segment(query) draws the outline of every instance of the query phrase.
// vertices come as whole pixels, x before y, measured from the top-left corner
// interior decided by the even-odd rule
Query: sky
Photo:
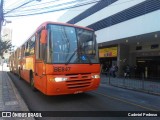
[[[7,20],[7,21],[11,21],[11,23],[7,23],[6,26],[2,26],[5,27],[12,29],[12,43],[15,47],[19,47],[20,46],[34,33],[38,26],[42,24],[43,22],[48,21],[58,21],[58,18],[64,14],[67,10],[62,10],[64,11],[60,11],[44,14],[31,16],[21,17],[13,17],[11,18],[7,17],[3,18]],[[53,4],[53,7],[55,4],[55,9],[59,9],[57,8],[62,7],[64,6],[56,6],[56,4],[59,4],[71,1],[71,0],[41,0],[39,3],[38,0],[33,0],[33,3],[32,1],[28,4],[27,4],[30,8],[35,9],[39,8],[37,6],[33,7],[35,6],[32,7],[32,3],[40,4],[44,5],[41,7],[47,7],[51,5]],[[23,1],[15,0],[4,0],[4,10],[8,11],[13,9],[17,7],[15,6],[19,6],[24,3],[31,0],[21,0]],[[50,4],[49,5],[50,1],[53,1],[52,4]],[[10,15],[15,15],[13,10],[13,14]],[[42,4],[44,3],[47,3],[48,1],[48,4]],[[20,9],[16,9],[20,11],[22,10]],[[54,5],[54,1],[56,1],[55,3]],[[21,8],[23,9],[22,6]]]
[[[54,21],[54,22],[58,21],[58,18],[64,14],[68,10],[62,10],[64,11],[59,11],[50,13],[32,16],[20,17],[14,17],[10,18],[8,17],[4,18],[8,21],[11,21],[11,23],[6,24],[5,28],[6,27],[12,29],[12,43],[13,45],[18,47],[22,45],[35,31],[39,25],[46,21]],[[76,4],[86,2],[87,4],[87,0],[40,0],[40,2],[37,1],[39,0],[21,0],[22,1],[16,0],[4,0],[4,13],[9,11],[13,11],[6,14],[4,15],[13,16],[19,13],[20,14],[26,14],[22,11],[27,11],[29,7],[33,11],[38,12],[42,11],[46,9],[49,11],[60,9],[64,9],[68,7]],[[88,3],[92,1],[93,2],[92,0],[88,0]],[[26,4],[23,6],[22,6],[25,2]],[[27,13],[31,13],[32,15],[32,11]],[[18,9],[14,9],[17,8],[18,7]],[[27,2],[28,1],[29,1],[29,3]],[[39,5],[40,4],[42,5]]]
[[[8,19],[10,18],[6,19],[12,22],[7,24],[6,25],[5,27],[12,29],[12,44],[15,46],[19,47],[21,45],[32,35],[39,25],[46,21],[57,21],[59,17],[65,13],[67,11],[59,11],[61,12],[57,12],[45,14],[33,16],[25,17],[20,17],[12,19]]]

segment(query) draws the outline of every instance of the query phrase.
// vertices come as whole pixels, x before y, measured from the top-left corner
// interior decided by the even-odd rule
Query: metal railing
[[[131,78],[127,77],[128,78],[122,77],[113,77],[108,73],[104,73],[102,74],[101,75],[101,84],[105,84],[114,86],[119,87],[125,88],[128,89],[136,90],[140,91],[154,94],[159,95],[160,95],[160,78],[152,79],[145,79],[144,77],[140,78],[137,78],[134,76],[129,77]]]

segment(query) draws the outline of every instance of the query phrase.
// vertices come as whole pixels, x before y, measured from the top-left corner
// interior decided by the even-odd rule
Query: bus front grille
[[[91,83],[92,78],[91,80],[91,74],[78,74],[76,75],[69,75],[68,78],[69,78],[66,82],[66,84],[69,90],[70,89],[83,88],[88,87],[92,84]]]

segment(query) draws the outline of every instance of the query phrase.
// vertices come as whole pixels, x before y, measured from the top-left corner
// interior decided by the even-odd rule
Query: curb
[[[18,102],[20,105],[22,111],[29,111],[29,110],[26,104],[23,99],[20,95],[17,89],[9,76],[8,73],[6,73],[9,81],[12,87],[18,101]]]
[[[17,89],[9,76],[7,72],[5,73],[9,81],[9,83],[10,83],[15,95],[17,99],[18,103],[20,106],[22,112],[25,111],[23,112],[27,111],[28,113],[29,110],[26,104],[23,99],[20,95]],[[25,120],[35,120],[35,118],[25,118]],[[24,119],[23,117],[22,119]]]

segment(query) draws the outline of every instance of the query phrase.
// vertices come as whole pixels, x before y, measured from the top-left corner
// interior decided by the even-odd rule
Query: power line
[[[5,13],[4,14],[10,13],[11,12],[19,8],[20,8],[25,5],[31,2],[32,2],[34,1],[30,0],[29,1],[22,4],[17,7],[14,8],[9,11],[8,11]]]
[[[4,16],[7,17],[18,17],[25,16],[38,15],[48,13],[54,12],[61,11],[74,8],[82,6],[92,4],[100,1],[102,0],[94,0],[96,1],[90,0],[75,0],[67,2],[66,1],[66,0],[65,1],[65,2],[60,3],[58,2],[63,0],[49,0],[51,1],[43,2],[42,2],[38,4],[36,2],[33,4],[29,4],[32,2],[28,2],[28,4],[23,3],[22,5],[15,9],[9,10],[12,12],[8,12],[8,11],[4,13]],[[129,2],[136,1],[134,0],[127,0],[129,1],[124,1],[110,6],[113,6]],[[75,3],[77,2],[78,4]]]
[[[36,15],[48,13],[60,11],[69,9],[78,7],[86,5],[95,3],[101,1],[99,0],[95,0],[94,2],[92,1],[88,1],[84,3],[81,3],[74,5],[69,6],[57,9],[46,10],[45,8],[46,11],[38,12],[34,13],[30,13],[26,14],[27,13],[23,14],[19,14],[15,15],[16,14],[12,15],[5,15],[5,17],[16,17],[25,16]],[[54,6],[50,6],[50,8],[52,7]],[[81,0],[81,1],[82,1],[83,0]]]
[[[17,0],[18,1],[12,0],[14,1],[8,0],[3,1],[5,2],[4,7],[4,10],[7,10],[5,8],[10,8],[10,10],[17,7],[18,6],[19,6],[25,3],[26,0],[19,0],[21,1]],[[7,5],[8,5],[8,6],[7,7]]]
[[[26,8],[30,9],[30,8],[39,6],[43,5],[46,6],[44,5],[49,5],[53,3],[54,5],[54,2],[61,1],[59,0],[52,0],[48,2],[43,3],[45,2],[40,2],[38,5],[37,2],[32,3],[34,2],[30,2],[33,4],[29,4],[31,3],[24,5],[26,6],[23,6],[19,9],[18,10]],[[5,9],[6,12],[12,9],[7,9],[9,8]]]
[[[60,6],[68,5],[73,4],[77,2],[77,0],[73,0],[75,1],[66,2],[68,3],[63,3],[55,5],[45,6],[47,7],[39,6],[41,7],[37,6],[36,8],[30,9],[24,9],[23,11],[23,9],[18,11],[14,11],[17,13],[20,12],[18,13],[30,12],[39,11],[46,10],[52,8],[53,9]],[[85,0],[80,0],[83,1]],[[59,1],[60,0],[58,0],[58,1]],[[5,13],[4,12],[4,14],[5,14]]]
[[[53,3],[53,2],[57,2],[61,0],[54,0],[52,1],[51,1],[43,3],[36,4],[23,6],[22,8],[33,7],[43,5],[47,4],[46,5],[50,4],[49,5]]]

